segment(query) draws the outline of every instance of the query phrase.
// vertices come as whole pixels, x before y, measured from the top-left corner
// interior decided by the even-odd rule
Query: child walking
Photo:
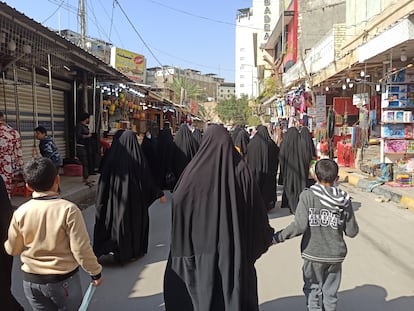
[[[301,249],[301,254],[304,261],[303,268],[303,277],[304,283],[303,290],[306,298],[308,310],[314,311],[318,310],[335,311],[337,303],[337,293],[340,285],[341,277],[342,263],[347,253],[347,248],[342,233],[350,237],[355,237],[359,231],[349,195],[334,185],[338,178],[338,165],[331,159],[322,159],[317,162],[315,167],[316,183],[301,193],[294,220],[288,227],[275,233],[272,241],[276,244],[302,234]]]
[[[33,190],[32,199],[19,207],[14,213],[8,231],[8,239],[5,243],[5,249],[8,254],[13,256],[20,255],[23,264],[21,268],[23,272],[23,286],[26,297],[34,310],[78,310],[82,300],[82,294],[79,271],[79,265],[91,276],[93,285],[97,286],[102,283],[101,272],[102,268],[93,252],[84,220],[80,209],[73,203],[60,198],[57,192],[60,179],[56,167],[50,159],[43,157],[32,159],[25,167],[23,173],[27,186]]]

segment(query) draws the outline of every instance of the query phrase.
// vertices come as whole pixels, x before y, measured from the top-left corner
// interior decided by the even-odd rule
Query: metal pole
[[[54,140],[54,118],[53,99],[53,95],[52,78],[51,69],[52,71],[51,60],[51,56],[49,53],[47,57],[48,61],[48,68],[49,86],[49,97],[50,105],[51,123],[52,137]]]
[[[79,15],[81,34],[81,46],[84,50],[85,49],[86,37],[86,22],[85,5],[85,1],[83,0],[79,0]]]
[[[36,69],[34,65],[32,67],[32,84],[33,102],[33,111],[35,127],[36,127],[39,125],[38,114],[38,107],[37,90],[36,83],[37,85],[36,73]]]
[[[17,87],[18,82],[17,69],[14,63],[13,66],[13,72],[14,84],[15,96],[16,114],[16,127],[19,133],[20,133],[20,113],[19,109],[18,90],[18,85]]]
[[[97,86],[96,76],[94,76],[93,81],[93,92],[92,96],[93,104],[93,116],[94,120],[93,125],[92,132],[96,132],[97,124],[98,120],[96,112],[96,84]]]
[[[74,144],[74,154],[75,158],[77,156],[76,149],[76,134],[77,116],[77,84],[75,79],[73,82],[73,105],[74,123]]]
[[[4,112],[6,123],[7,121],[7,111],[6,100],[6,96],[5,79],[5,73],[3,70],[2,75],[3,91],[4,110]]]

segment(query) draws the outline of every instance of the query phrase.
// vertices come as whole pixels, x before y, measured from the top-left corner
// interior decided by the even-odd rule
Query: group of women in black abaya
[[[120,263],[139,258],[146,254],[148,246],[149,221],[148,210],[149,206],[157,199],[165,200],[162,189],[172,190],[184,169],[198,150],[199,144],[202,138],[200,133],[193,135],[187,125],[183,124],[178,131],[174,140],[168,127],[163,129],[158,137],[151,137],[151,132],[147,132],[140,145],[136,134],[129,130],[120,130],[115,135],[111,147],[105,155],[101,169],[101,174],[98,184],[96,204],[96,221],[94,229],[94,251],[98,258],[103,255],[112,254],[115,260]],[[166,175],[173,175],[173,180],[167,181]]]
[[[98,185],[96,222],[94,232],[94,250],[97,256],[112,253],[117,261],[122,263],[141,257],[147,252],[149,225],[148,207],[157,199],[165,200],[162,189],[166,187],[163,177],[155,177],[150,162],[157,158],[159,176],[171,172],[175,177],[171,206],[172,219],[170,251],[164,277],[164,298],[166,311],[258,310],[257,283],[254,263],[271,245],[273,230],[269,224],[267,210],[273,207],[276,201],[276,182],[279,158],[282,178],[289,207],[295,206],[295,200],[307,183],[297,180],[307,175],[312,157],[308,151],[314,143],[305,137],[306,131],[289,130],[280,149],[272,140],[266,127],[259,126],[254,137],[250,140],[246,131],[241,129],[232,137],[222,125],[208,125],[204,135],[197,132],[192,133],[187,125],[182,125],[173,138],[169,129],[161,131],[157,141],[157,149],[152,148],[150,137],[145,138],[141,146],[134,132],[128,130],[118,132],[106,157]],[[160,150],[155,158],[153,150]]]

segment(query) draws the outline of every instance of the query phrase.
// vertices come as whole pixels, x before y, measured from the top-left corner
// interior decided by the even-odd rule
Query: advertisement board
[[[133,80],[137,82],[141,82],[141,83],[145,81],[146,65],[146,61],[145,56],[127,50],[121,49],[117,47],[113,47],[111,50],[111,66],[112,66]]]

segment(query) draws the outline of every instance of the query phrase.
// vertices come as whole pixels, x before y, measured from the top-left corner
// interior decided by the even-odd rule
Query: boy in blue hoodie
[[[272,242],[276,244],[299,235],[303,235],[301,243],[301,255],[304,260],[303,269],[304,286],[303,290],[306,298],[308,310],[316,311],[317,310],[332,311],[336,310],[337,300],[337,293],[340,285],[342,264],[347,252],[347,248],[343,236],[355,237],[359,231],[349,195],[334,185],[338,178],[338,165],[331,159],[321,159],[315,165],[316,184],[305,190],[301,193],[294,220],[288,227],[275,233]]]
[[[62,165],[62,160],[56,145],[53,140],[51,136],[47,136],[47,131],[43,126],[39,126],[34,129],[36,139],[40,140],[39,141],[39,148],[40,154],[44,157],[51,159],[57,168],[58,170]]]

